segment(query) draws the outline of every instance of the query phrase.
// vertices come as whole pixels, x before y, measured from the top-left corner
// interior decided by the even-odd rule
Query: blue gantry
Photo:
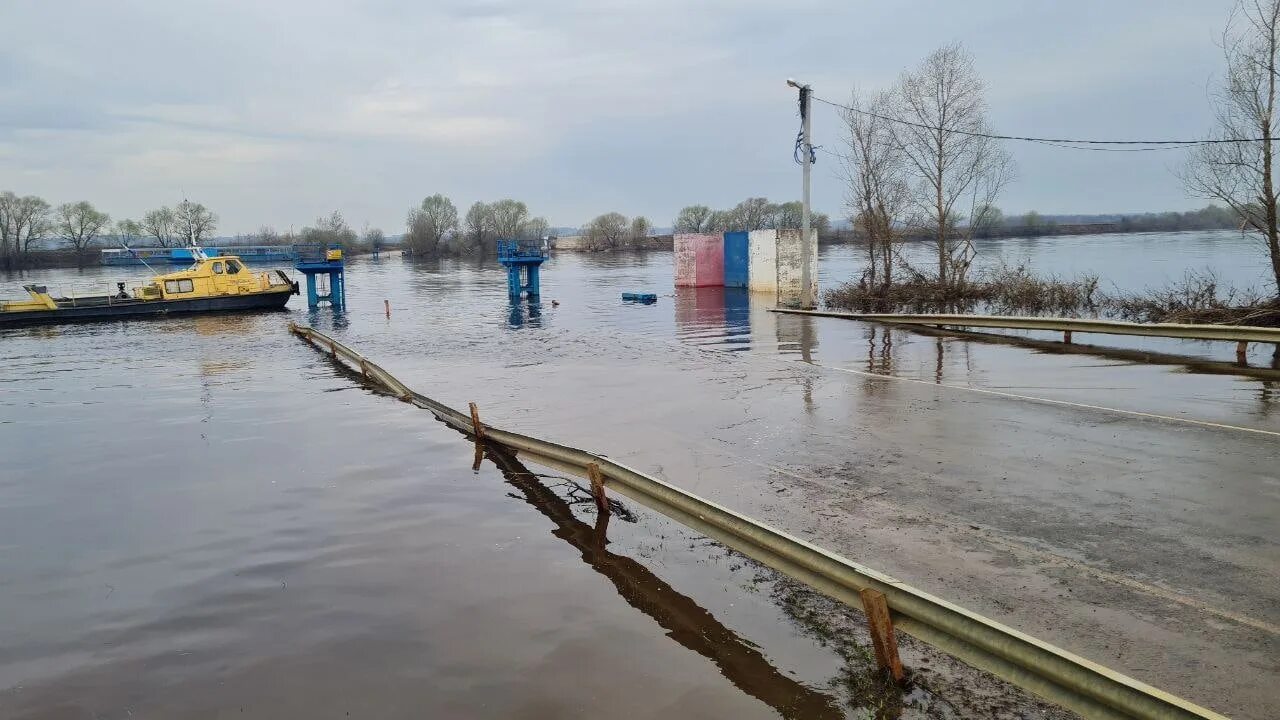
[[[343,254],[341,249],[335,246],[327,248],[320,245],[298,246],[299,260],[294,268],[306,276],[308,304],[308,308],[317,308],[322,301],[328,301],[332,307],[339,310],[345,310],[345,284]],[[328,292],[322,295],[317,288],[317,277],[320,273],[328,276]]]
[[[497,244],[498,262],[508,270],[508,287],[510,299],[518,299],[526,292],[530,298],[537,298],[540,294],[540,266],[547,258],[547,253],[540,243],[522,243],[516,240],[499,240]]]

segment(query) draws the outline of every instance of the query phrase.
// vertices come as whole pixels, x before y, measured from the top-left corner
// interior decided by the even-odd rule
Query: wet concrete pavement
[[[649,333],[562,331],[550,349],[554,363],[529,357],[467,364],[472,380],[433,386],[437,397],[459,406],[476,399],[491,422],[601,451],[1026,632],[1235,717],[1269,717],[1280,678],[1280,552],[1277,436],[987,396],[956,388],[868,376],[862,362],[825,364],[815,349],[831,339],[885,331],[849,321],[772,316],[750,308],[750,335],[779,338],[775,352],[733,352],[735,335],[720,328],[721,342],[699,344],[723,319],[701,322],[695,309],[676,307],[677,322],[684,312],[689,332],[679,340],[656,338]],[[383,364],[420,390],[433,393],[432,377],[457,376],[450,357],[406,358],[393,355]],[[556,389],[527,399],[501,391],[500,381],[515,366],[529,385]],[[1263,430],[1274,427],[1274,416],[1250,414],[1236,422]],[[939,343],[894,330],[899,345]],[[552,310],[541,321],[554,329],[560,317]],[[1041,357],[1012,348],[1031,364]],[[1112,397],[1113,404],[1132,406],[1130,398]]]

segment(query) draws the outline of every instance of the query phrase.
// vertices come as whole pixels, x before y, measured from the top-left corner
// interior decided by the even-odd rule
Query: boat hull
[[[60,307],[55,310],[44,310],[20,312],[0,312],[0,327],[23,325],[39,325],[75,322],[86,322],[205,313],[262,311],[283,309],[290,297],[294,294],[291,288],[285,288],[279,291],[174,300],[118,300],[111,304],[96,304],[79,307]]]

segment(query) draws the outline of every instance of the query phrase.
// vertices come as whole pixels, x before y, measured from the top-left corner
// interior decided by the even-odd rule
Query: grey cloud
[[[885,84],[936,46],[958,39],[970,46],[989,84],[993,120],[1002,129],[1019,132],[1200,134],[1210,120],[1203,87],[1218,65],[1213,36],[1227,16],[1228,0],[1116,3],[1099,0],[1044,6],[1001,0],[984,3],[720,2],[550,0],[546,2],[417,2],[390,0],[358,5],[334,0],[57,1],[7,3],[0,16],[14,38],[0,59],[0,175],[54,201],[88,196],[119,217],[174,200],[175,187],[217,209],[228,232],[304,223],[337,206],[357,224],[369,222],[397,232],[408,204],[439,190],[463,206],[476,199],[518,195],[556,224],[573,225],[610,209],[665,220],[688,201],[728,204],[748,195],[795,198],[799,180],[790,155],[797,119],[785,76],[803,77],[832,99]],[[1169,157],[1116,158],[1016,146],[1021,176],[1000,204],[1011,210],[1106,211],[1193,205],[1169,173]],[[839,214],[843,192],[826,157],[816,175],[815,203]],[[822,108],[815,116],[816,142],[836,147],[837,117]]]

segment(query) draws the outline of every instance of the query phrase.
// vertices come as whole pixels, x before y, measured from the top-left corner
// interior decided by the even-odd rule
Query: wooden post
[[[475,444],[475,454],[473,464],[473,472],[478,472],[483,458],[484,452],[483,444],[485,437],[484,428],[479,418],[478,407],[475,402],[470,402],[469,407]]]
[[[1236,350],[1236,354],[1237,362],[1243,365],[1247,363],[1247,357],[1248,341],[1239,341]]]
[[[384,299],[385,315],[388,320],[391,316],[391,311],[388,299]]]
[[[895,634],[885,596],[872,588],[864,588],[860,593],[866,615],[878,665],[889,674],[895,683],[902,685],[905,679],[905,672],[899,657]]]
[[[485,437],[484,428],[479,418],[478,409],[476,402],[470,402],[469,407],[472,423],[473,433],[477,441],[483,441]]]
[[[1065,344],[1072,344],[1073,341],[1072,336],[1072,330],[1065,330],[1063,335]]]
[[[610,512],[604,486],[604,478],[597,463],[591,463],[587,465],[588,475],[590,481],[591,489],[597,508],[599,514],[608,516]]]

